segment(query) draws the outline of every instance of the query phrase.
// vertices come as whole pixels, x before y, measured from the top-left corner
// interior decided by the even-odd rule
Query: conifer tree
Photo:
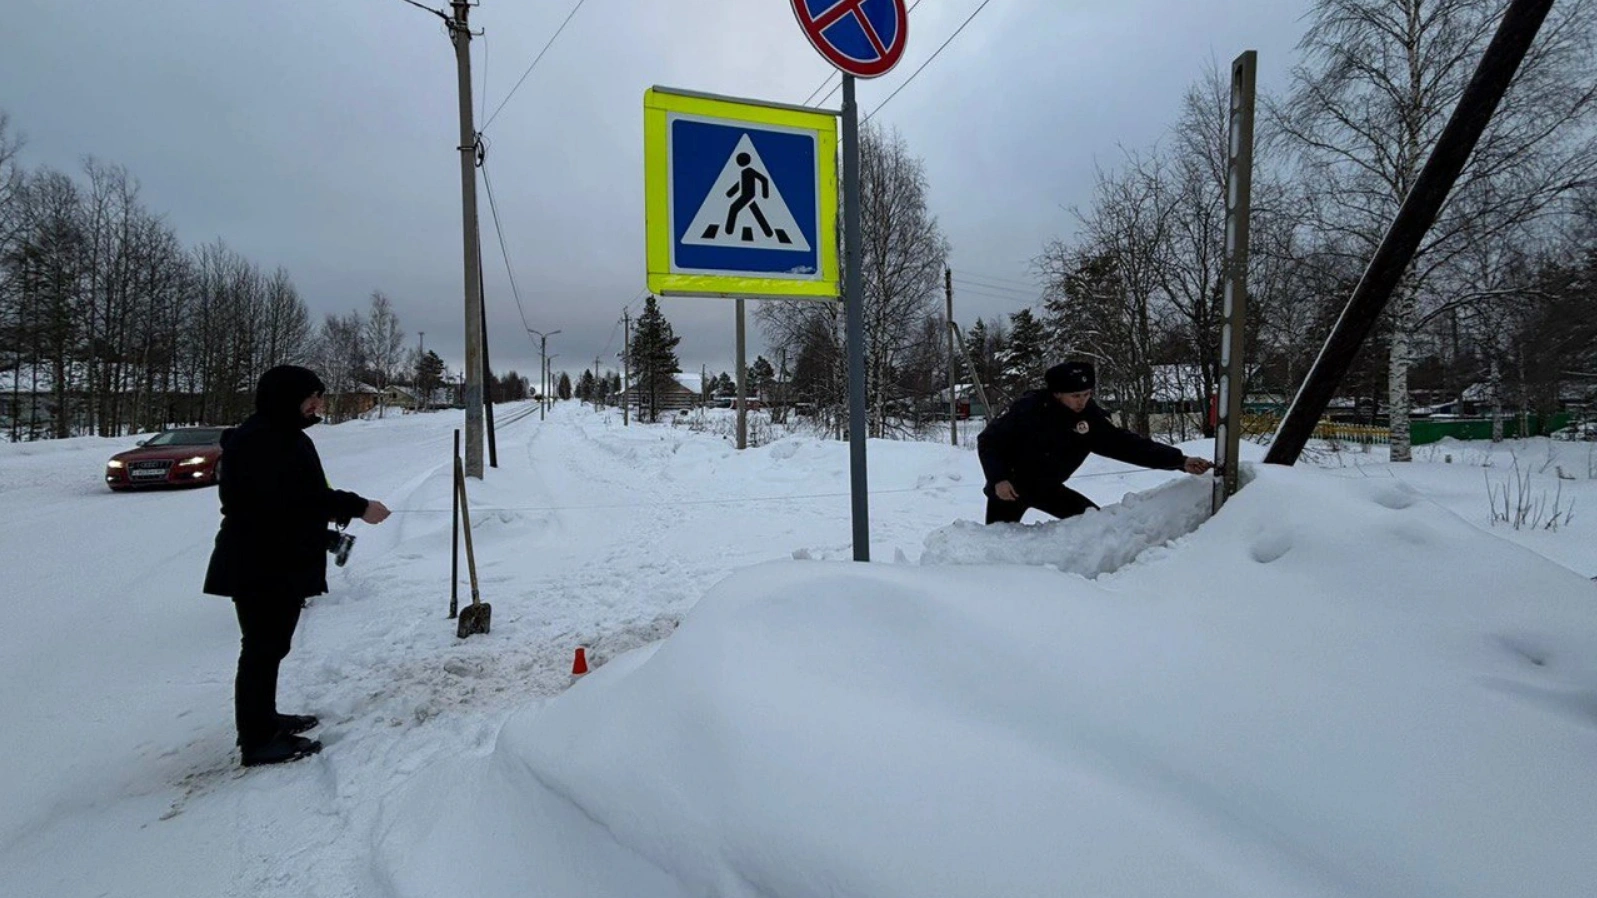
[[[629,362],[635,382],[632,386],[641,417],[651,422],[656,421],[663,397],[671,387],[671,375],[681,372],[675,349],[680,341],[661,311],[656,298],[650,295],[646,300],[644,309],[637,322],[630,349]]]

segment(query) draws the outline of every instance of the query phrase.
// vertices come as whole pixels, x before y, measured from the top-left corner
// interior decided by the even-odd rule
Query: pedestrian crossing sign
[[[656,87],[645,92],[646,213],[648,288],[658,295],[693,295],[743,298],[836,299],[839,295],[837,227],[836,118],[830,113],[806,108],[723,98]]]

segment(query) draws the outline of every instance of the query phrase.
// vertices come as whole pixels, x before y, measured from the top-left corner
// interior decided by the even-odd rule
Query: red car
[[[138,443],[138,447],[113,456],[107,464],[105,479],[109,488],[115,491],[156,486],[197,485],[215,484],[220,473],[222,448],[220,443],[223,427],[188,427],[166,430]]]

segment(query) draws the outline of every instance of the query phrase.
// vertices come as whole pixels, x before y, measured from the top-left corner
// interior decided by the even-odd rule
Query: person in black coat
[[[322,420],[324,383],[309,369],[284,365],[265,372],[257,386],[256,413],[238,427],[223,432],[219,486],[222,520],[205,578],[204,592],[233,598],[241,632],[241,649],[235,686],[235,719],[244,766],[291,761],[320,751],[320,742],[296,735],[318,725],[315,716],[278,714],[275,692],[280,662],[287,655],[305,598],[327,592],[326,568],[330,521],[345,527],[354,517],[375,525],[390,515],[383,503],[329,487],[315,446],[304,430]]]
[[[1062,519],[1099,507],[1083,495],[1063,485],[1091,452],[1142,467],[1165,470],[1182,470],[1195,475],[1206,473],[1214,466],[1206,459],[1185,456],[1180,450],[1115,426],[1105,411],[1092,401],[1096,373],[1089,363],[1073,362],[1054,366],[1045,373],[1046,389],[1027,392],[978,435],[978,450],[985,477],[986,523],[1019,522],[1030,507]]]

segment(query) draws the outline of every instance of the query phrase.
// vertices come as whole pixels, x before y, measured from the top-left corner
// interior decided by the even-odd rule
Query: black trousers
[[[1098,509],[1097,505],[1081,494],[1059,483],[1051,488],[1032,489],[1020,494],[1018,501],[1009,502],[989,495],[986,511],[986,523],[1019,522],[1028,508],[1035,508],[1054,517],[1063,519],[1081,514],[1089,509]]]
[[[235,718],[240,746],[257,746],[270,740],[277,732],[276,690],[280,663],[290,650],[292,638],[301,612],[302,602],[300,598],[274,594],[241,596],[234,599],[241,635],[241,648],[235,685]]]

